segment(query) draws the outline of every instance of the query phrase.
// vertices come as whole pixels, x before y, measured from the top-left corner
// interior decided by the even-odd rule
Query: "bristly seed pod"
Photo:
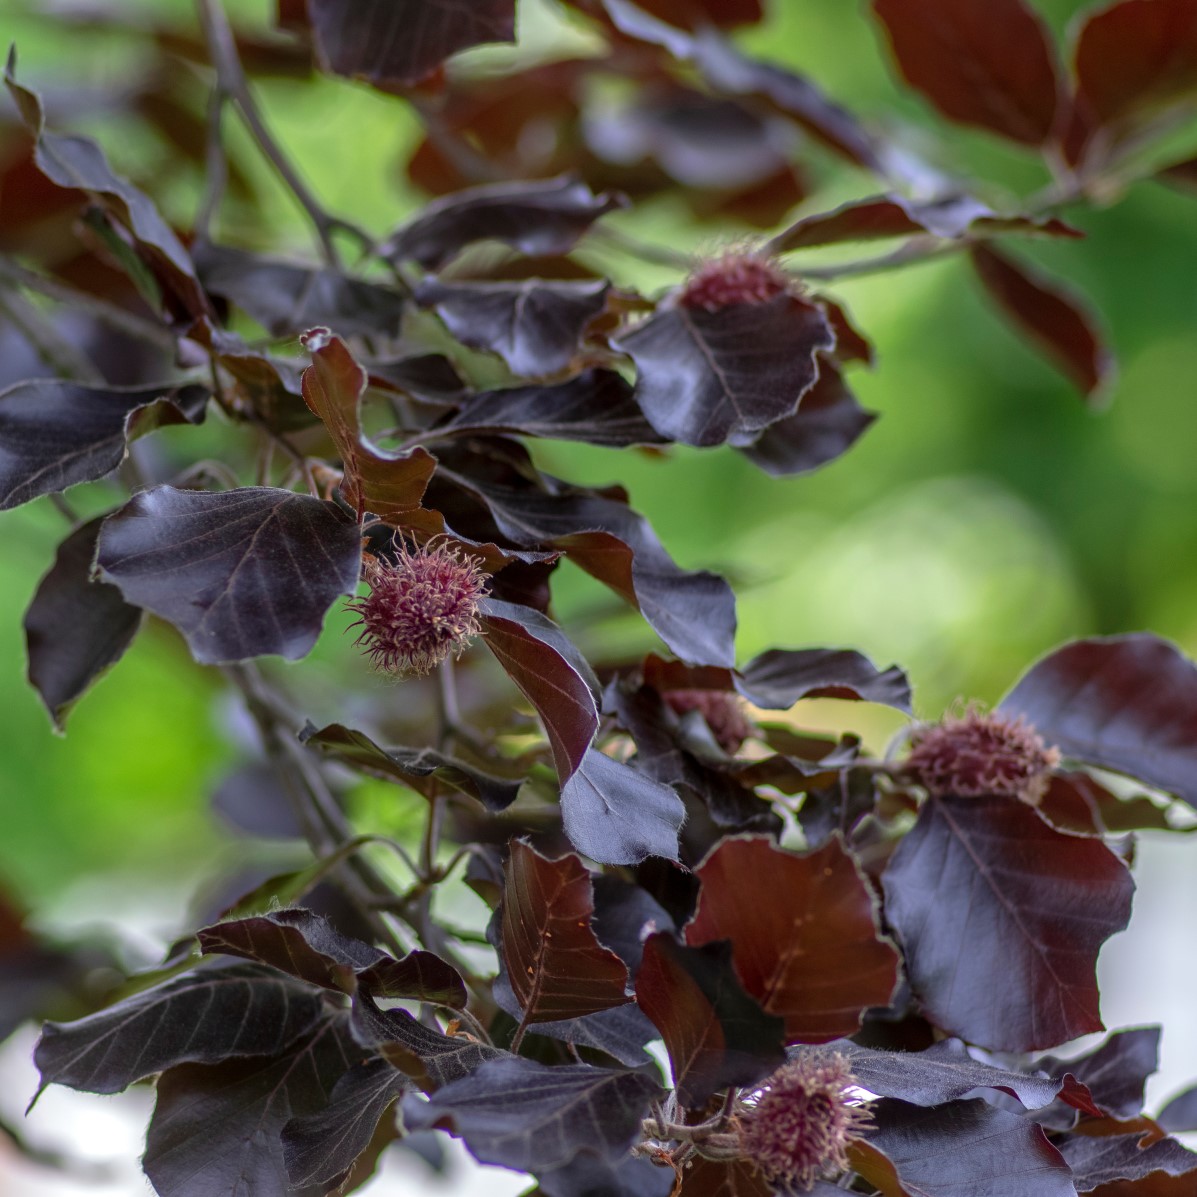
[[[795,280],[773,259],[748,251],[728,251],[700,265],[685,282],[676,300],[681,307],[716,312],[735,305],[759,305],[795,290]]]
[[[398,676],[427,674],[452,655],[460,653],[481,630],[477,609],[485,590],[485,576],[475,561],[443,541],[410,550],[400,542],[394,563],[367,556],[362,574],[371,592],[346,604],[361,617],[350,626],[362,628],[354,644],[363,646],[378,671]]]
[[[965,797],[992,795],[1012,797],[1035,804],[1045,792],[1053,769],[1058,765],[1061,756],[1056,748],[1047,746],[1041,736],[1022,717],[1011,718],[995,713],[985,714],[973,705],[960,718],[949,718],[914,733],[911,752],[905,763],[905,771],[933,796],[955,795]]]
[[[764,1082],[755,1101],[739,1106],[737,1120],[741,1154],[754,1163],[769,1182],[783,1189],[810,1190],[819,1178],[834,1176],[848,1169],[847,1147],[871,1125],[871,1113],[852,1098],[850,1091],[855,1084],[847,1058],[840,1053],[810,1048],[802,1048]]]

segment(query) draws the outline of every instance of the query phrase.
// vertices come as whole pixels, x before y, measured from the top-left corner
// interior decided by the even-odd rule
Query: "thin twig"
[[[336,269],[340,267],[340,257],[332,237],[333,232],[339,229],[348,232],[368,247],[373,243],[368,234],[350,223],[330,214],[320,205],[267,126],[251,90],[237,50],[234,34],[220,0],[197,0],[197,11],[217,76],[217,89],[235,104],[246,126],[262,152],[288,187],[314,227],[322,254],[328,264]]]
[[[227,94],[218,83],[209,99],[205,153],[205,187],[200,206],[195,219],[195,233],[197,241],[209,241],[212,224],[224,194],[228,176],[228,166],[223,147],[222,123]]]

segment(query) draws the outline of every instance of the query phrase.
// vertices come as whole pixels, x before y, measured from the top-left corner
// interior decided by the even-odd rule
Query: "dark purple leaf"
[[[516,800],[523,778],[496,776],[459,759],[446,756],[429,747],[420,749],[404,747],[381,748],[363,733],[339,724],[332,724],[318,730],[309,724],[300,734],[301,741],[319,749],[341,761],[371,775],[397,781],[431,799],[442,782],[478,800],[489,810],[496,813],[505,809]]]
[[[549,861],[524,842],[514,841],[507,866],[502,909],[502,958],[524,1021],[529,1024],[575,1017],[627,1004],[628,970],[619,957],[598,942],[590,925],[593,903],[590,875],[575,854]]]
[[[413,85],[433,72],[453,53],[482,43],[515,41],[515,0],[472,0],[464,7],[455,0],[308,0],[307,13],[324,66],[337,74],[366,79],[377,86],[394,87]]]
[[[967,195],[955,195],[935,201],[914,201],[898,195],[882,195],[848,202],[835,209],[801,218],[768,243],[769,253],[780,254],[803,248],[846,242],[929,234],[942,238],[957,238],[975,227],[1074,238],[1084,235],[1057,219],[1045,220],[1024,216],[1000,217],[984,204]]]
[[[1197,1153],[1188,1150],[1171,1137],[1140,1146],[1141,1134],[1098,1137],[1071,1135],[1058,1142],[1057,1146],[1073,1173],[1075,1187],[1079,1193],[1087,1193],[1105,1184],[1120,1180],[1139,1180],[1153,1173],[1162,1173],[1176,1178],[1197,1171]]]
[[[1197,1131],[1197,1086],[1193,1086],[1171,1099],[1154,1119],[1162,1128],[1170,1133]]]
[[[638,444],[660,444],[664,438],[648,423],[633,396],[632,387],[614,370],[588,369],[565,382],[551,385],[518,387],[479,393],[468,400],[450,422],[435,429],[435,433],[474,431],[502,431],[520,435],[571,440],[617,448]]]
[[[790,650],[773,649],[755,658],[735,677],[736,688],[753,704],[766,709],[785,710],[803,698],[828,697],[881,703],[907,713],[911,710],[910,684],[903,672],[895,666],[880,671],[864,656],[854,651],[822,649]]]
[[[37,380],[15,384],[0,394],[0,510],[14,507],[45,494],[61,491],[79,483],[99,479],[117,468],[125,457],[128,441],[160,426],[183,422],[201,423],[210,391],[203,386],[169,383],[137,388],[97,388],[64,381]]]
[[[192,248],[197,270],[206,289],[233,302],[275,337],[298,333],[317,325],[326,325],[342,335],[397,336],[405,304],[402,295],[393,289],[356,279],[334,269],[297,265],[203,242]]]
[[[357,526],[332,503],[274,488],[258,487],[215,493],[185,491],[163,486],[140,493],[106,521],[100,533],[97,563],[105,579],[117,584],[126,599],[166,619],[183,633],[196,660],[205,665],[239,660],[276,653],[292,660],[305,656],[318,638],[327,609],[338,596],[354,593],[360,567],[360,534]]]
[[[1103,343],[1092,317],[1078,299],[989,246],[979,244],[970,250],[972,262],[983,285],[1014,327],[1039,346],[1078,387],[1090,402],[1097,401],[1114,368],[1113,357]]]
[[[819,850],[801,855],[779,849],[765,837],[736,836],[723,840],[696,870],[702,885],[697,912],[684,931],[691,946],[727,939],[732,942],[735,970],[742,986],[768,1012],[785,1018],[787,1042],[822,1042],[855,1032],[866,1008],[889,1005],[898,979],[898,956],[891,944],[880,936],[875,899],[859,866],[837,837]]]
[[[1091,14],[1081,27],[1076,44],[1077,110],[1085,124],[1100,126],[1106,140],[1119,143],[1168,106],[1197,99],[1197,4],[1192,0],[1122,0]]]
[[[100,146],[91,138],[47,132],[44,128],[44,114],[40,96],[15,82],[16,55],[15,46],[9,52],[5,75],[6,85],[35,144],[34,159],[41,172],[56,186],[84,191],[131,236],[139,249],[169,282],[187,308],[197,315],[207,311],[206,301],[194,275],[193,264],[180,241],[145,193],[112,171]]]
[[[886,27],[897,63],[908,83],[925,95],[949,119],[983,128],[1034,147],[1048,140],[1055,129],[1060,86],[1055,63],[1055,52],[1041,18],[1019,0],[873,0],[873,9]]]
[[[406,1126],[418,1130],[442,1125],[461,1137],[477,1160],[523,1171],[536,1171],[563,1167],[583,1151],[613,1162],[625,1153],[636,1137],[650,1101],[660,1093],[659,1087],[643,1074],[578,1065],[547,1067],[528,1059],[508,1058],[486,1062],[469,1076],[437,1090],[426,1104],[409,1098],[402,1104]]]
[[[559,281],[534,278],[510,282],[448,282],[428,277],[418,287],[414,298],[420,306],[434,309],[451,333],[465,345],[498,354],[515,375],[541,378],[566,369],[574,358],[587,325],[604,309],[609,285],[604,281]]]
[[[498,240],[530,256],[549,256],[567,252],[599,217],[626,204],[622,198],[611,194],[594,195],[586,184],[572,177],[549,180],[485,185],[449,195],[427,206],[419,217],[398,231],[382,249],[383,254],[396,260],[412,259],[427,269],[438,269],[466,246],[479,240]]]
[[[937,1106],[964,1098],[976,1089],[995,1089],[1014,1095],[1027,1110],[1039,1110],[1051,1104],[1067,1086],[1065,1080],[1015,1072],[975,1060],[959,1040],[951,1039],[941,1041],[918,1053],[883,1051],[857,1045],[845,1039],[830,1046],[848,1058],[854,1076],[861,1087],[880,1096],[896,1098],[918,1106]],[[1036,1071],[1043,1072],[1048,1066],[1040,1061]]]
[[[464,1035],[450,1036],[425,1026],[403,1009],[380,1010],[367,994],[359,992],[354,1000],[350,1027],[357,1042],[371,1049],[375,1049],[423,1088],[434,1089],[471,1074],[484,1062],[504,1057],[509,1054]]]
[[[879,1183],[874,1169],[880,1164],[882,1176],[895,1173],[903,1192],[922,1197],[1043,1197],[1073,1197],[1074,1191],[1068,1167],[1037,1124],[1026,1118],[994,1107],[981,1100],[954,1102],[931,1110],[890,1099],[871,1104],[876,1128],[865,1143],[849,1154],[855,1169],[874,1183]],[[880,1152],[884,1158],[878,1161],[872,1152]]]
[[[360,420],[360,404],[369,381],[366,371],[354,360],[343,340],[318,327],[300,338],[312,355],[312,366],[303,372],[302,385],[303,397],[309,408],[324,422],[340,454],[345,474],[341,488],[347,502],[358,510],[359,519],[367,510],[388,522],[402,521],[403,516],[418,508],[437,463],[422,447],[403,454],[387,454],[368,443],[363,435]]]
[[[565,551],[575,563],[638,608],[667,646],[685,661],[729,667],[734,664],[735,598],[725,580],[708,572],[682,571],[667,554],[647,520],[616,499],[588,492],[547,493],[482,482],[453,473],[454,481],[479,496],[487,505],[502,534],[523,547],[548,546]]]
[[[876,420],[878,415],[862,408],[837,368],[825,358],[819,360],[819,377],[802,398],[797,411],[767,428],[755,441],[739,450],[752,462],[770,475],[785,477],[806,473],[822,467],[845,453]]]
[[[70,1023],[46,1022],[34,1055],[44,1085],[55,1083],[90,1092],[114,1093],[143,1078],[184,1063],[213,1064],[230,1057],[273,1055],[311,1029],[323,1009],[318,991],[251,964],[192,971],[156,987],[138,993],[96,1013]]]
[[[1118,1119],[1132,1119],[1142,1114],[1147,1078],[1158,1070],[1160,1027],[1148,1027],[1112,1033],[1098,1048],[1068,1061],[1052,1057],[1039,1060],[1036,1067],[1056,1072],[1066,1070],[1086,1086],[1103,1113]]]
[[[1134,886],[1124,863],[1100,841],[1057,833],[1023,802],[1002,797],[930,798],[893,856],[883,877],[886,917],[902,944],[910,983],[929,1018],[941,1028],[972,1043],[996,1050],[1025,1051],[1049,1047],[1101,1028],[1095,970],[1097,953],[1107,938],[1127,925]]]
[[[626,964],[633,978],[639,968],[644,948],[644,940],[653,932],[675,929],[672,917],[646,890],[612,875],[600,875],[592,878],[594,902],[592,927],[600,943],[615,952]]]
[[[592,859],[604,864],[635,864],[652,855],[676,861],[678,854],[677,836],[686,815],[683,803],[671,787],[596,750],[588,750],[577,769],[563,785],[560,798],[564,830],[573,846]]]
[[[389,360],[365,360],[372,385],[389,385],[423,403],[439,406],[454,406],[464,400],[469,393],[469,388],[448,358],[440,354],[424,354]]]
[[[487,646],[540,716],[551,746],[559,778],[564,784],[580,767],[598,726],[598,685],[590,666],[554,623],[533,609],[486,598],[479,607]]]
[[[325,919],[306,909],[294,908],[218,923],[197,932],[202,952],[231,954],[271,966],[316,986],[351,993],[360,987],[378,996],[412,999],[455,1007],[464,1007],[467,997],[463,981],[454,969],[429,951],[416,950],[399,959],[337,931]]]
[[[681,1104],[692,1109],[702,1108],[712,1095],[730,1085],[750,1086],[772,1073],[786,1061],[782,1044],[786,1028],[783,1019],[766,1014],[738,983],[732,965],[732,945],[725,940],[696,947],[681,946],[669,932],[658,932],[648,939],[636,985],[636,1001],[661,1032],[670,1056],[673,1077]]]
[[[671,1197],[675,1180],[671,1170],[654,1166],[642,1157],[628,1156],[614,1166],[597,1157],[582,1152],[565,1168],[540,1173],[540,1188],[529,1197]]]
[[[290,1190],[281,1141],[282,1130],[294,1118],[312,1114],[326,1106],[336,1083],[361,1056],[340,1016],[326,1019],[311,1035],[276,1056],[207,1066],[188,1064],[169,1070],[158,1080],[156,1108],[147,1132],[143,1168],[160,1197],[274,1197],[290,1191],[313,1197],[326,1193],[324,1186]]]
[[[1037,804],[1038,811],[1054,828],[1076,834],[1106,836],[1141,830],[1173,830],[1166,810],[1144,795],[1120,799],[1084,772],[1055,771],[1050,778],[1047,791]]]
[[[1077,641],[1050,654],[1034,665],[1000,704],[1004,712],[1025,717],[1048,742],[1057,746],[1064,756],[1126,773],[1197,806],[1197,668],[1176,646],[1147,632]]]
[[[816,352],[830,349],[835,340],[822,310],[792,295],[779,295],[763,304],[735,304],[715,312],[679,306],[661,311],[611,343],[631,357],[639,373],[636,397],[650,423],[664,436],[690,445],[711,446],[745,438],[792,414],[817,377]]]
[[[797,122],[827,146],[850,161],[871,170],[882,171],[879,149],[873,138],[850,112],[831,100],[808,79],[786,68],[750,58],[737,49],[731,41],[708,28],[695,36],[683,49],[684,56],[691,60],[705,83],[717,94],[760,97]]]
[[[28,680],[40,696],[57,729],[62,730],[71,706],[103,672],[119,660],[139,630],[142,610],[125,603],[118,588],[90,578],[102,517],[81,525],[59,545],[54,565],[41,581],[24,619],[28,659]]]
[[[371,1059],[354,1066],[335,1083],[327,1107],[291,1120],[282,1129],[282,1143],[286,1170],[292,1189],[320,1185],[322,1192],[339,1187],[359,1157],[370,1144],[380,1122],[395,1101],[412,1087],[411,1079],[385,1060]]]
[[[567,1043],[576,1048],[587,1048],[605,1053],[621,1064],[631,1067],[647,1065],[652,1058],[643,1050],[647,1044],[658,1037],[658,1030],[633,1003],[572,1019],[538,1023],[529,1028],[529,1032]]]
[[[677,26],[688,29],[702,28],[710,26],[729,27],[760,22],[764,15],[761,0],[638,0],[638,6],[654,16]]]

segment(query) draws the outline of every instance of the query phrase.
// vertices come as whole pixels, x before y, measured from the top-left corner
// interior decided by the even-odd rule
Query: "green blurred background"
[[[731,451],[674,451],[668,459],[567,446],[538,446],[537,455],[552,471],[582,482],[622,481],[681,564],[728,572],[740,594],[741,659],[770,646],[857,646],[882,664],[901,663],[915,682],[919,714],[933,717],[956,698],[996,700],[1033,658],[1068,637],[1148,628],[1197,652],[1197,413],[1192,380],[1197,369],[1197,200],[1147,181],[1098,209],[1071,212],[1087,240],[1015,247],[1086,292],[1102,314],[1122,367],[1107,410],[1092,411],[988,309],[964,263],[949,259],[832,288],[878,347],[878,367],[851,376],[859,398],[883,417],[851,453],[816,475],[785,481],[768,479]],[[75,917],[93,877],[122,874],[130,907],[205,872],[230,849],[207,807],[210,791],[239,752],[237,719],[216,678],[189,664],[174,632],[154,625],[72,714],[67,737],[57,738],[24,676],[22,613],[64,530],[60,515],[44,501],[0,517],[0,875],[49,924]],[[774,0],[772,21],[743,39],[749,48],[807,71],[834,96],[883,126],[908,125],[921,154],[986,178],[982,196],[1000,203],[1043,185],[1042,168],[987,136],[949,127],[893,84],[876,28],[858,3],[845,0]],[[404,220],[422,200],[405,185],[401,166],[420,134],[404,103],[350,82],[266,80],[257,87],[268,118],[327,207],[380,234]],[[0,33],[20,46],[22,80],[40,87],[90,88],[118,83],[147,50],[139,37],[63,29],[45,3],[0,0]],[[165,149],[128,117],[96,110],[73,124],[100,139],[115,166],[154,194],[177,223],[189,225],[199,191],[199,174],[161,170]],[[237,135],[240,159],[268,200],[258,212],[227,207],[220,231],[227,240],[305,256],[311,237],[292,201]],[[631,620],[612,625],[606,640],[582,625],[603,591],[563,569],[556,614],[589,650],[640,639]],[[627,230],[692,250],[744,232],[695,228],[663,202],[616,218]],[[522,0],[523,51],[545,52],[569,36],[548,0]],[[310,672],[354,668],[342,614],[333,615]],[[895,726],[886,715],[856,707],[845,714],[812,709],[809,721],[851,720],[877,743]],[[148,21],[190,20],[190,4],[151,0],[122,6]],[[676,281],[667,271],[620,260],[618,281],[650,288]],[[830,169],[826,205],[870,192],[869,180]],[[239,24],[265,27],[273,4],[239,0],[228,7]],[[1083,6],[1066,0],[1038,1],[1057,31]],[[155,437],[162,453],[190,453],[189,429]],[[101,485],[78,492],[81,509],[98,510],[112,496]],[[508,63],[511,51],[486,49],[464,56],[463,63]]]

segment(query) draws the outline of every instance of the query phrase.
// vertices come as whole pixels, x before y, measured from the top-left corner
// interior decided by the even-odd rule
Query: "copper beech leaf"
[[[309,331],[301,340],[312,355],[312,366],[303,372],[302,389],[306,404],[325,424],[343,461],[344,477],[341,488],[347,502],[358,510],[359,519],[366,510],[391,523],[418,507],[437,462],[420,446],[405,454],[387,454],[365,441],[360,422],[360,403],[369,381],[366,371],[354,360],[343,340],[321,327]]]
[[[879,932],[874,898],[859,866],[836,837],[816,851],[801,855],[780,849],[764,836],[736,836],[722,840],[696,870],[702,887],[695,916],[684,931],[688,945],[699,945],[722,939],[732,940],[735,971],[745,990],[768,1012],[784,1018],[787,1042],[822,1042],[856,1032],[866,1008],[889,1005],[898,979],[898,954]]]
[[[471,0],[465,7],[453,0],[308,0],[307,13],[322,62],[331,72],[356,78],[365,78],[377,86],[391,88],[415,84],[436,70],[445,60],[458,51],[484,43],[513,41],[515,37],[515,0]]]
[[[824,312],[815,305],[792,295],[779,295],[764,304],[737,303],[716,311],[680,306],[664,309],[612,342],[613,346],[631,357],[638,371],[636,397],[650,423],[664,436],[688,445],[707,446],[750,441],[768,426],[794,414],[803,395],[814,385],[818,371],[815,354],[832,348],[835,340]]]
[[[715,1161],[699,1157],[682,1173],[680,1186],[677,1190],[677,1197],[773,1197],[775,1190],[750,1160]],[[832,1187],[816,1181],[815,1197],[824,1197],[824,1191]]]
[[[1066,1060],[1050,1057],[1041,1058],[1037,1063],[1037,1068],[1054,1072],[1065,1070],[1086,1086],[1101,1114],[1118,1119],[1132,1119],[1142,1114],[1147,1080],[1159,1067],[1160,1027],[1143,1027],[1113,1033],[1102,1044],[1078,1057]]]
[[[502,431],[518,435],[570,440],[616,448],[639,444],[659,444],[664,440],[648,422],[633,397],[632,387],[616,371],[598,368],[586,370],[562,383],[509,388],[479,393],[468,399],[450,421],[432,430],[436,436],[477,431]]]
[[[476,799],[492,812],[503,811],[515,801],[523,780],[523,776],[498,776],[462,760],[444,755],[431,748],[392,747],[384,749],[362,732],[337,724],[331,724],[319,730],[308,724],[300,733],[300,740],[365,773],[403,784],[430,799],[440,793],[442,783]]]
[[[578,768],[563,785],[560,798],[564,831],[572,844],[590,858],[604,864],[637,864],[650,855],[676,860],[678,856],[678,834],[685,817],[685,806],[672,787],[595,749],[587,750]]]
[[[309,983],[325,988],[351,993],[360,986],[379,996],[410,999],[463,1008],[467,999],[464,983],[456,970],[431,952],[416,950],[399,959],[335,930],[324,918],[304,908],[291,908],[215,924],[197,932],[202,951],[238,956],[272,966]]]
[[[880,670],[866,657],[853,650],[815,649],[771,649],[757,656],[733,677],[736,689],[754,705],[771,710],[786,710],[803,698],[834,698],[867,701],[888,705],[907,713],[911,711],[911,687],[906,675],[896,665]]]
[[[567,368],[576,355],[585,327],[604,309],[609,284],[604,281],[563,281],[534,278],[507,282],[455,282],[426,277],[416,290],[415,299],[422,307],[433,308],[450,332],[465,345],[497,353],[516,376],[545,377]]]
[[[358,279],[333,269],[293,264],[210,243],[197,243],[192,251],[204,288],[235,303],[275,337],[294,334],[318,325],[327,325],[344,335],[397,336],[405,304],[399,291]]]
[[[888,1098],[870,1104],[875,1128],[866,1139],[848,1150],[853,1169],[889,1194],[897,1191],[913,1197],[1034,1197],[1075,1197],[1070,1171],[1057,1149],[1049,1142],[1042,1128],[1030,1119],[994,1107],[982,1100],[954,1101],[931,1110]],[[897,1180],[902,1188],[895,1190],[889,1181]]]
[[[326,1106],[338,1080],[357,1062],[360,1051],[349,1035],[343,1014],[326,1018],[310,1035],[275,1055],[203,1066],[187,1064],[168,1070],[157,1082],[157,1102],[147,1133],[143,1168],[160,1197],[270,1197],[296,1191],[303,1197],[317,1197],[327,1192],[324,1186],[294,1190],[289,1187],[281,1134],[292,1118],[312,1114]]]
[[[651,1100],[660,1095],[660,1087],[643,1073],[603,1069],[582,1065],[548,1067],[529,1059],[509,1057],[485,1062],[471,1074],[436,1091],[426,1103],[408,1097],[403,1104],[404,1121],[409,1129],[445,1127],[461,1137],[477,1160],[523,1171],[537,1171],[562,1167],[583,1152],[614,1162],[630,1148]]]
[[[127,601],[150,610],[180,629],[198,663],[211,664],[237,661],[275,653],[293,660],[305,656],[318,638],[327,609],[339,595],[353,594],[360,569],[360,534],[357,525],[334,504],[276,488],[256,487],[213,493],[180,490],[164,485],[140,493],[103,523],[96,560],[102,577],[118,586]]]
[[[835,460],[848,450],[879,417],[862,407],[836,367],[825,358],[820,358],[818,379],[802,399],[796,412],[769,426],[750,444],[737,448],[756,466],[772,476],[789,477],[813,471]]]
[[[0,510],[16,507],[40,496],[104,477],[122,464],[129,440],[163,425],[184,422],[201,423],[210,392],[205,386],[164,383],[149,387],[127,388],[93,387],[65,381],[35,380],[16,383],[0,393]]]
[[[554,623],[531,608],[487,598],[479,605],[485,643],[540,716],[551,746],[559,778],[564,783],[578,770],[598,728],[598,684],[588,663]]]
[[[406,1075],[384,1059],[372,1058],[354,1066],[336,1081],[327,1106],[310,1114],[293,1118],[283,1127],[282,1140],[285,1167],[292,1188],[321,1185],[324,1192],[338,1187],[370,1144],[381,1121],[398,1098],[413,1086]]]
[[[983,286],[1013,326],[1052,360],[1092,403],[1098,400],[1114,369],[1114,359],[1106,346],[1092,316],[1078,299],[1007,255],[986,245],[976,245],[970,251],[972,263]]]
[[[501,920],[503,961],[526,1024],[573,1018],[629,1003],[627,967],[616,954],[599,943],[590,924],[594,908],[591,876],[577,856],[571,854],[556,860],[548,860],[523,841],[514,841],[506,869]]]
[[[395,233],[380,252],[396,260],[411,259],[427,269],[438,269],[467,246],[481,240],[498,240],[530,256],[549,256],[567,252],[595,221],[608,212],[627,205],[622,197],[606,193],[597,196],[581,181],[567,176],[555,179],[483,185],[449,195],[430,203],[416,219]]]
[[[1039,145],[1048,140],[1055,128],[1060,87],[1055,62],[1055,52],[1041,18],[1020,0],[873,0],[873,10],[886,27],[897,64],[910,85],[923,93],[945,116],[1029,145]]]
[[[1121,0],[1091,13],[1080,28],[1075,47],[1078,116],[1088,125],[1100,127],[1106,138],[1118,143],[1171,104],[1197,100],[1197,4],[1192,0]]]
[[[142,610],[126,603],[116,587],[90,578],[102,517],[81,525],[59,545],[54,564],[42,579],[24,618],[30,684],[37,690],[57,729],[61,731],[71,706],[107,668],[114,664],[131,644],[141,624]]]
[[[232,1057],[273,1055],[310,1030],[323,1010],[319,992],[257,965],[235,964],[196,970],[122,1000],[102,1010],[72,1022],[46,1022],[33,1056],[45,1085],[56,1083],[95,1093],[116,1093],[138,1080],[186,1062],[212,1064]]]
[[[902,840],[883,875],[886,917],[902,945],[910,985],[932,1023],[969,1042],[995,1050],[1026,1051],[1050,1047],[1101,1028],[1095,970],[1097,954],[1107,937],[1127,926],[1134,886],[1125,864],[1100,841],[1057,833],[1025,803],[1004,797],[948,798],[927,799],[912,830]]]
[[[1072,1134],[1058,1143],[1059,1150],[1072,1170],[1077,1193],[1104,1191],[1101,1186],[1120,1181],[1142,1181],[1155,1173],[1171,1178],[1187,1177],[1189,1187],[1197,1181],[1197,1154],[1187,1149],[1174,1139],[1145,1140],[1141,1133],[1095,1137]],[[1146,1188],[1143,1192],[1149,1197],[1153,1190]]]
[[[996,1089],[1016,1097],[1028,1111],[1043,1109],[1059,1098],[1095,1116],[1102,1114],[1088,1090],[1070,1071],[1055,1079],[1012,1071],[974,1059],[960,1041],[947,1038],[918,1053],[885,1051],[862,1046],[844,1039],[830,1046],[848,1058],[853,1075],[861,1087],[879,1096],[897,1098],[914,1105],[933,1107],[963,1098],[980,1088]],[[1040,1060],[1035,1073],[1057,1072],[1071,1066]]]
[[[1050,653],[1032,667],[1001,702],[1003,712],[1025,717],[1050,744],[1056,745],[1065,756],[1128,774],[1197,806],[1197,666],[1171,643],[1147,632],[1078,641]]]
[[[703,1107],[712,1095],[730,1085],[752,1086],[786,1062],[782,1044],[785,1027],[782,1019],[766,1014],[738,983],[732,965],[732,945],[725,940],[690,948],[680,944],[670,932],[657,932],[646,941],[642,963],[636,979],[636,998],[641,1008],[660,1030],[670,1055],[674,1082],[682,1105],[692,1109]]]

